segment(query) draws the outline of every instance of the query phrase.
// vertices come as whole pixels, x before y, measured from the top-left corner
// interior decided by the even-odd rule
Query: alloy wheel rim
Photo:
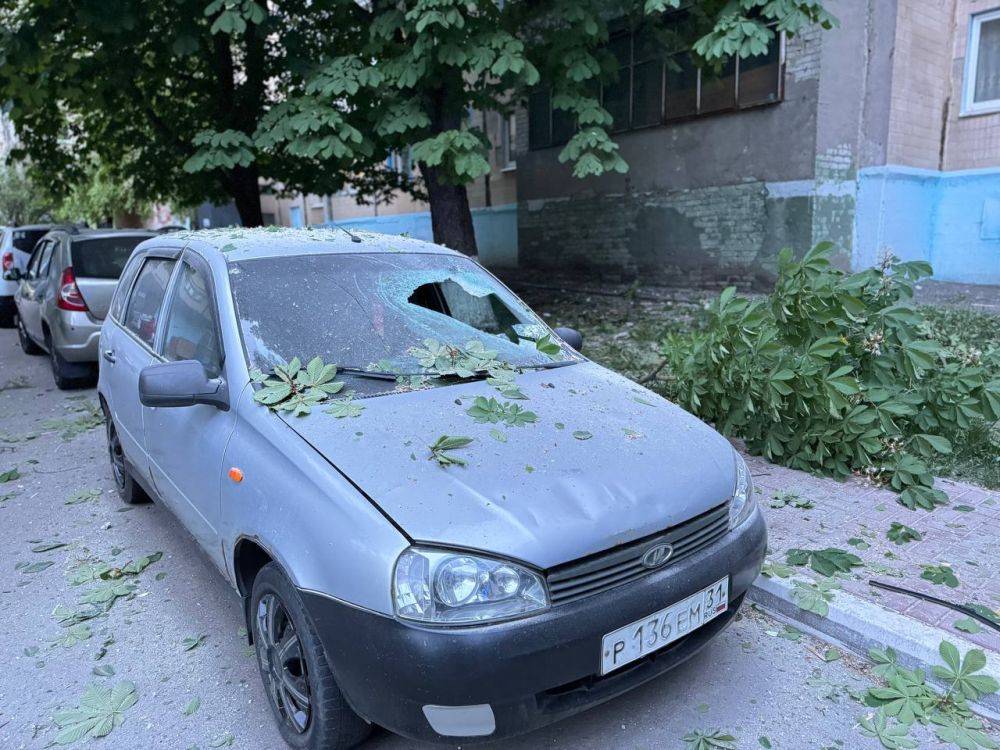
[[[116,484],[119,488],[123,488],[125,484],[125,470],[124,457],[120,441],[114,428],[109,421],[107,430],[108,432],[108,449],[114,477]]]
[[[312,714],[310,690],[307,667],[298,633],[284,605],[276,594],[264,594],[259,602],[256,615],[257,635],[256,643],[262,671],[269,698],[282,720],[298,734],[307,732]]]

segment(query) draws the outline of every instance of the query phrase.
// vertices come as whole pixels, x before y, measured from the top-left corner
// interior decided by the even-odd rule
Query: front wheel
[[[149,502],[150,498],[132,476],[125,459],[119,435],[109,412],[105,407],[105,419],[108,450],[114,482],[119,495],[126,505],[135,505]]]
[[[283,737],[290,747],[308,750],[346,750],[355,746],[367,737],[371,727],[349,707],[335,680],[311,620],[296,589],[275,563],[269,563],[261,569],[254,581],[250,603],[251,624],[258,664],[271,709]]]

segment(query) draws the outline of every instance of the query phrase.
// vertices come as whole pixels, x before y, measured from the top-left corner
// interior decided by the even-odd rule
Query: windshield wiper
[[[430,379],[438,379],[454,381],[469,381],[484,380],[492,376],[488,370],[476,371],[470,375],[462,376],[453,373],[444,375],[428,371],[408,372],[393,372],[378,370],[370,370],[356,367],[338,366],[337,372],[352,375],[359,377],[394,381],[399,377],[424,377]],[[523,370],[554,369],[579,363],[578,360],[560,360],[531,365],[520,366],[514,369]]]
[[[578,360],[568,359],[570,360],[563,360],[546,362],[535,365],[527,365],[520,368],[525,370],[548,369],[554,369],[571,365],[578,364]]]
[[[370,370],[354,367],[347,367],[337,366],[337,373],[345,373],[361,377],[365,377],[369,378],[395,381],[397,377],[411,375],[411,373],[395,373],[384,371],[374,370]],[[412,373],[414,375],[421,373]]]

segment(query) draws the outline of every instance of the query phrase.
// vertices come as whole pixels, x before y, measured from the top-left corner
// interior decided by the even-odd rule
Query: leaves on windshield
[[[462,448],[473,442],[473,438],[462,436],[457,436],[441,435],[429,448],[431,453],[430,460],[435,460],[442,467],[446,467],[450,465],[456,465],[463,466],[467,465],[467,461],[457,456],[452,455],[452,451]]]
[[[497,360],[498,351],[487,349],[481,341],[471,340],[462,347],[440,343],[433,339],[425,339],[422,347],[411,347],[408,352],[429,375],[442,377],[453,376],[461,378],[470,378],[481,372],[489,372],[491,367],[500,364]]]
[[[252,380],[263,385],[254,395],[254,400],[274,411],[290,412],[293,416],[302,416],[310,413],[312,407],[343,389],[345,383],[335,380],[336,365],[323,363],[322,358],[316,357],[310,361],[306,367],[302,368],[299,358],[295,357],[287,365],[276,365],[271,374],[266,375],[258,369],[251,373]]]
[[[562,349],[555,341],[553,341],[550,334],[546,334],[537,340],[536,340],[535,344],[538,351],[551,357],[553,357],[561,353]]]
[[[503,422],[511,426],[521,426],[537,422],[537,416],[534,412],[523,409],[520,405],[508,402],[501,402],[493,397],[488,398],[481,396],[476,396],[473,405],[465,412],[479,423],[496,423]]]

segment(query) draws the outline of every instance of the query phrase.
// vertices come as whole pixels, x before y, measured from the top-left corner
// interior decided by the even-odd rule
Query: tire
[[[136,481],[128,468],[114,422],[106,407],[104,408],[109,458],[111,463],[113,481],[120,497],[126,505],[135,505],[147,503],[151,501],[148,495]]]
[[[353,712],[336,683],[317,633],[297,591],[276,563],[271,562],[263,567],[254,580],[250,603],[250,621],[258,664],[270,707],[284,739],[290,747],[303,750],[345,750],[354,747],[368,736],[372,726]]]
[[[53,342],[50,334],[46,333],[45,341],[54,380],[58,390],[71,390],[89,385],[91,379],[79,374],[81,367],[68,362],[60,355]]]
[[[19,316],[15,315],[15,324],[17,328],[19,342],[23,352],[29,355],[39,355],[44,353],[43,349],[36,344],[30,337],[27,332],[22,321]]]

